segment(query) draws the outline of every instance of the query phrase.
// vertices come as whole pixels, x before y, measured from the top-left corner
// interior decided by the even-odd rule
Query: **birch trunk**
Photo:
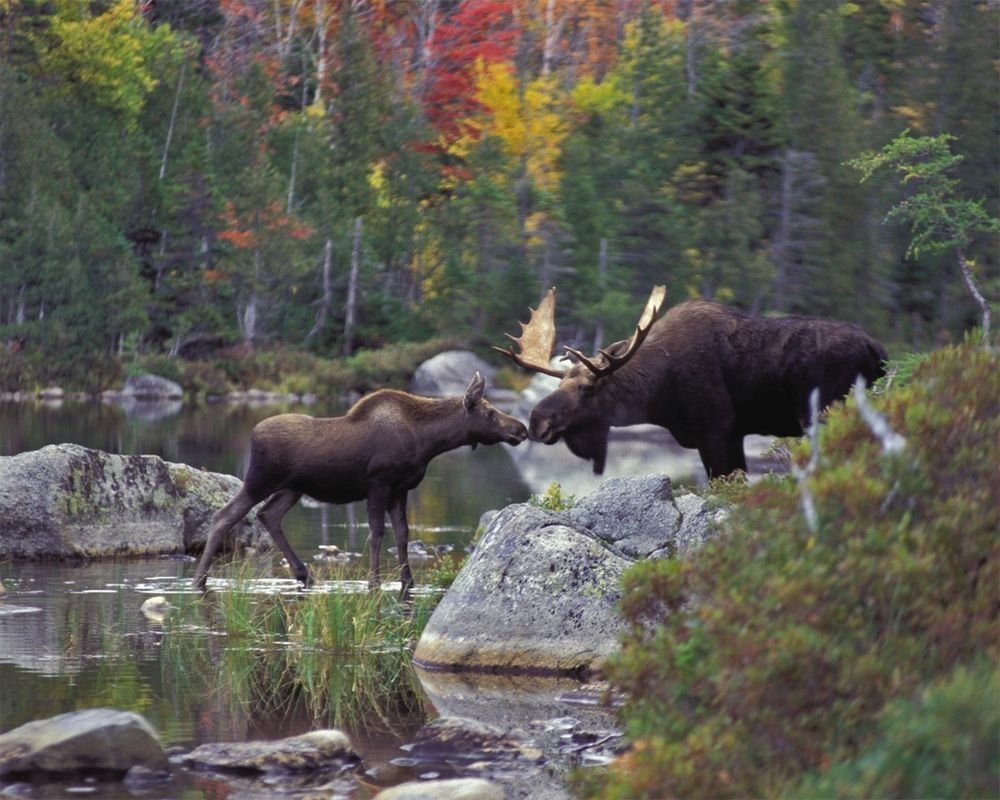
[[[967,259],[964,248],[958,247],[956,253],[963,280],[968,290],[981,310],[982,315],[983,347],[989,347],[989,337],[991,322],[991,311],[989,303],[980,292],[975,282],[971,266]]]
[[[601,291],[605,292],[607,288],[607,240],[605,236],[600,239],[599,251],[598,272]],[[596,353],[603,344],[603,340],[605,335],[604,320],[598,319],[595,329],[592,352]]]
[[[332,277],[332,240],[327,238],[324,248],[322,271],[322,288],[323,292],[315,322],[313,327],[307,335],[306,340],[310,340],[318,334],[326,327],[329,313],[332,309],[333,296]]]
[[[343,349],[344,355],[351,355],[353,351],[353,337],[356,315],[358,275],[359,277],[362,233],[362,218],[358,216],[355,220],[351,256],[351,265],[348,288],[344,337],[344,345]]]
[[[173,104],[164,145],[159,175],[161,182],[165,177],[168,159],[168,155],[174,132],[186,70],[187,62],[182,63]]]

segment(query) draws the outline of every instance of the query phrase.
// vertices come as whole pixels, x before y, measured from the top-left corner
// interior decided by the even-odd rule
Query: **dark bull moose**
[[[550,445],[562,438],[575,455],[593,462],[594,473],[603,473],[610,427],[649,423],[667,428],[681,446],[697,449],[709,478],[747,470],[743,439],[748,434],[799,436],[809,426],[809,395],[818,387],[821,408],[846,395],[860,373],[869,384],[883,375],[886,352],[882,345],[854,324],[801,317],[757,318],[709,301],[693,300],[682,302],[657,321],[666,288],[657,285],[652,292],[632,337],[603,348],[592,358],[567,346],[567,356],[576,363],[564,370],[549,366],[556,335],[554,321],[555,289],[550,289],[518,337],[507,335],[521,350],[494,348],[522,367],[562,379],[557,389],[540,401],[531,414],[529,428],[531,439]]]
[[[477,372],[463,397],[432,399],[384,388],[361,399],[341,418],[317,418],[300,414],[283,414],[265,419],[252,430],[250,464],[244,484],[236,496],[213,516],[210,532],[194,576],[195,587],[204,588],[209,567],[227,532],[258,503],[267,499],[257,514],[288,561],[296,578],[306,585],[309,581],[309,570],[292,549],[281,528],[282,518],[304,494],[322,502],[341,504],[366,499],[370,533],[370,586],[378,586],[380,550],[388,511],[395,536],[404,594],[413,583],[407,555],[409,530],[406,514],[407,492],[422,482],[428,463],[436,456],[465,445],[508,443],[516,446],[528,436],[525,427],[518,420],[495,409],[484,397],[485,381]]]

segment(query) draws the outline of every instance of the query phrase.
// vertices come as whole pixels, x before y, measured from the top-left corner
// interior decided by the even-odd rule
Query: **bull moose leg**
[[[398,556],[398,561],[401,569],[402,597],[406,598],[414,583],[408,559],[408,548],[409,530],[406,512],[406,491],[400,491],[391,496],[388,510],[394,533]]]
[[[747,466],[743,446],[742,437],[734,434],[719,434],[713,433],[704,437],[698,447],[699,454],[709,479],[720,476],[727,475],[738,470],[747,471]]]
[[[742,436],[735,434],[731,434],[727,439],[727,447],[729,467],[730,472],[738,470],[742,470],[744,475],[748,474],[748,469]]]
[[[727,473],[728,459],[726,444],[723,435],[711,435],[706,437],[698,444],[698,451],[709,481],[713,478]]]
[[[194,588],[205,589],[207,573],[211,562],[217,553],[227,532],[237,523],[244,518],[249,511],[259,500],[251,497],[244,487],[237,494],[234,498],[213,515],[209,534],[201,557],[197,566],[193,580]]]
[[[290,490],[283,490],[272,495],[258,512],[258,517],[264,525],[288,562],[296,579],[304,585],[308,586],[311,581],[308,569],[291,547],[285,536],[281,527],[281,522],[286,513],[301,499],[301,494]]]

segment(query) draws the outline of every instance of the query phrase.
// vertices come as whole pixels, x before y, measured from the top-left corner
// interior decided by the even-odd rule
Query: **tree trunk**
[[[791,205],[792,169],[790,152],[787,151],[781,161],[781,183],[778,215],[779,219],[771,248],[771,258],[776,270],[774,286],[774,302],[777,309],[785,312],[788,308],[789,250],[788,246],[791,226]]]
[[[321,107],[323,88],[326,78],[327,61],[326,49],[327,35],[326,0],[315,0],[315,18],[317,42],[316,63],[316,92],[314,102]]]
[[[159,175],[161,182],[165,177],[169,150],[174,132],[186,70],[187,63],[186,59],[182,64],[179,76],[173,104],[164,145]]]
[[[989,347],[989,337],[991,321],[991,310],[988,302],[980,292],[975,282],[971,267],[967,260],[964,248],[958,246],[956,253],[964,283],[978,305],[982,313],[983,347]]]
[[[333,296],[332,277],[332,239],[327,238],[324,247],[322,274],[322,283],[323,293],[316,319],[315,324],[306,337],[307,341],[319,334],[326,326],[329,313],[332,309]]]
[[[345,355],[351,355],[353,351],[353,336],[356,316],[357,294],[357,288],[360,265],[362,233],[362,218],[358,216],[355,220],[351,256],[351,265],[348,288],[343,351]]]
[[[598,273],[600,290],[602,294],[607,291],[607,237],[602,237],[600,241],[599,250]],[[603,344],[603,340],[605,335],[604,322],[602,319],[598,319],[595,328],[592,352],[596,353]]]

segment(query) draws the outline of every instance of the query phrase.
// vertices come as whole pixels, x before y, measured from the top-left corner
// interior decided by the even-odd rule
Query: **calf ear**
[[[485,386],[485,380],[478,371],[468,385],[464,399],[464,406],[468,411],[479,402],[483,397]]]

